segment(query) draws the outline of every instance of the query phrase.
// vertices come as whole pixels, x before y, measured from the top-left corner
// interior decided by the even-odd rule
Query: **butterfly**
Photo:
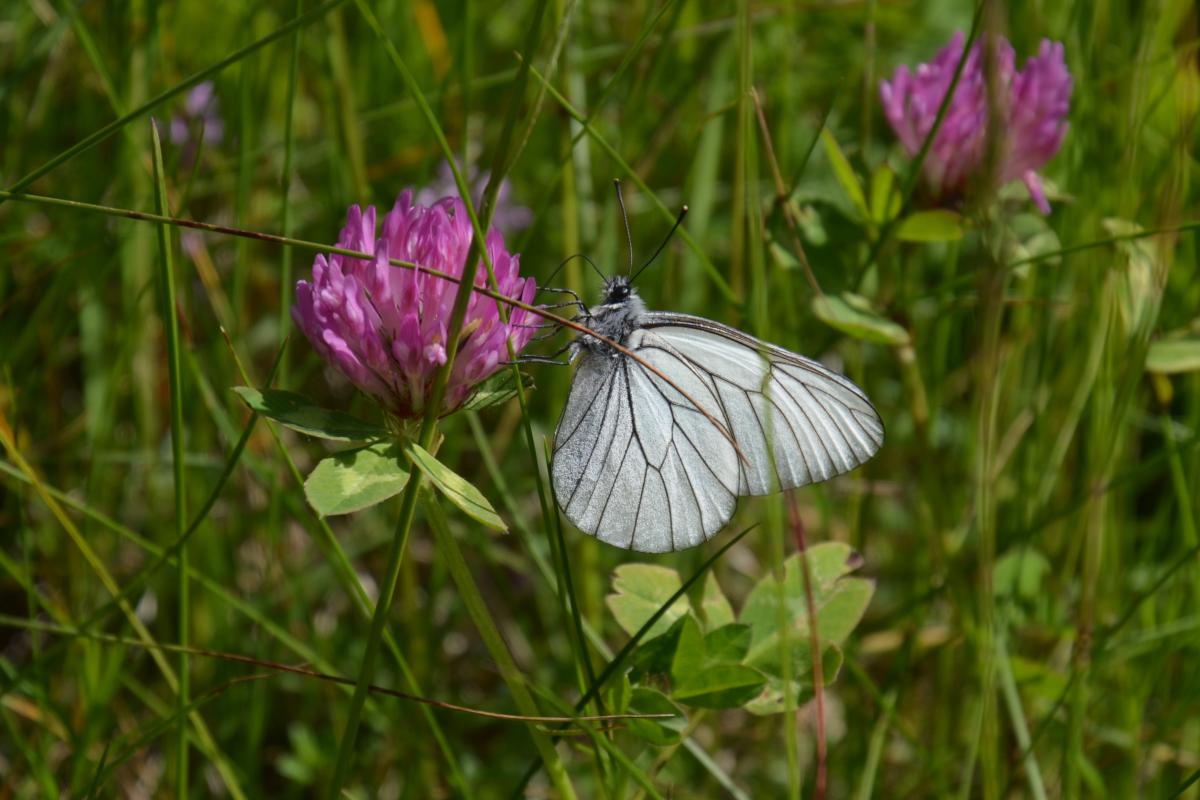
[[[575,370],[569,395],[555,433],[551,472],[559,508],[576,527],[608,544],[641,552],[662,553],[700,545],[718,533],[732,518],[738,497],[769,494],[821,481],[849,471],[871,458],[884,442],[884,424],[865,393],[848,379],[818,362],[709,319],[681,313],[648,310],[632,283],[632,274],[605,279],[601,303],[583,309],[577,320],[599,336],[580,333],[568,345]]]

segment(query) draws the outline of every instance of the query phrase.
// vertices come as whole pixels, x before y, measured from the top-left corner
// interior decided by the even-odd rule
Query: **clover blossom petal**
[[[407,419],[425,414],[436,372],[448,360],[449,324],[458,284],[414,270],[391,266],[389,259],[403,260],[461,278],[473,231],[461,198],[445,197],[427,205],[414,201],[413,190],[405,190],[384,217],[378,238],[375,207],[351,206],[336,246],[372,255],[371,261],[336,254],[316,256],[311,281],[299,280],[291,316],[319,354],[365,392],[374,396],[394,415]],[[456,356],[439,413],[449,413],[465,403],[476,385],[494,373],[509,356],[508,343],[519,353],[534,335],[533,314],[513,308],[506,323],[501,318],[494,300],[475,293],[470,299]],[[537,290],[534,281],[519,274],[519,255],[508,252],[500,232],[492,228],[486,236],[486,245],[502,295],[529,303]],[[475,275],[477,286],[484,286],[488,275],[482,264]]]
[[[998,36],[992,40],[995,98],[1003,124],[1001,148],[994,178],[1001,184],[1022,179],[1039,209],[1046,214],[1050,211],[1037,171],[1056,154],[1066,133],[1072,84],[1061,43],[1042,40],[1038,55],[1027,60],[1024,70],[1016,71],[1014,50],[1008,41]],[[924,177],[935,197],[956,199],[964,195],[972,182],[982,173],[988,153],[989,94],[983,44],[978,42],[971,48],[943,119],[922,166]],[[935,123],[939,109],[951,83],[965,45],[961,31],[929,62],[912,69],[901,64],[890,79],[880,83],[880,96],[885,116],[903,147],[911,155],[916,155]]]

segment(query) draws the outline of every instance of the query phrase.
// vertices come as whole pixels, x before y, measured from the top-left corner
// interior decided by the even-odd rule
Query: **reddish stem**
[[[823,669],[816,611],[812,583],[812,573],[807,557],[807,546],[804,526],[794,496],[789,494],[789,517],[794,533],[803,571],[806,606],[808,616],[810,647],[813,673],[814,696],[816,712],[816,768],[814,800],[824,800],[827,781],[827,742],[825,722],[824,689]]]

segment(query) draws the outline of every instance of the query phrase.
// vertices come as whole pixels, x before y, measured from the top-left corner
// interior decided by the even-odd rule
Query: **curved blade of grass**
[[[115,598],[121,595],[119,586],[91,545],[23,456],[17,447],[13,433],[3,409],[0,409],[0,440],[17,470],[24,474],[40,498],[60,524],[111,597]],[[225,757],[218,748],[204,720],[197,713],[193,712],[188,715],[204,752],[213,762],[231,794],[239,800],[246,799],[236,776]],[[120,601],[121,610],[140,640],[148,644],[156,643],[154,638],[127,601]],[[176,674],[162,654],[155,651],[152,656],[170,691],[174,694],[180,689]]]
[[[645,194],[670,222],[675,222],[676,212],[671,211],[645,183],[609,142],[596,130],[589,120],[590,118],[579,111],[536,69],[530,68],[531,72],[542,84],[551,97],[559,104],[561,108],[579,123],[588,134],[641,191]],[[736,303],[737,299],[731,287],[698,243],[682,225],[677,232],[693,251],[709,276],[727,302]]]
[[[61,165],[109,138],[126,125],[167,100],[177,96],[276,40],[322,17],[329,11],[341,4],[345,0],[328,0],[322,5],[287,23],[266,36],[239,50],[215,64],[194,74],[175,86],[163,92],[100,129],[32,171],[8,188],[8,192],[18,192]],[[8,193],[0,194],[0,206],[8,199]]]
[[[426,509],[430,525],[435,535],[438,553],[459,590],[461,598],[517,706],[525,716],[538,716],[538,710],[526,684],[526,680],[516,664],[476,584],[448,525],[438,497],[426,490],[423,504]],[[528,730],[541,756],[540,762],[546,765],[556,786],[567,790],[566,797],[575,797],[564,768],[555,751],[553,739],[537,726],[529,725]],[[555,776],[554,772],[562,769],[563,775]]]
[[[353,602],[355,609],[367,619],[373,619],[377,614],[378,605],[373,605],[358,575],[326,519],[319,514],[306,502],[300,502],[301,512],[313,519],[317,527],[317,540],[341,584]],[[429,708],[422,706],[422,711],[438,746],[450,768],[451,778],[465,797],[470,797],[472,793],[459,765],[455,751],[451,749],[441,728]],[[383,640],[415,695],[421,695],[421,688],[392,634],[384,628]],[[275,424],[268,418],[267,427],[297,487],[303,490],[304,478],[283,441]],[[242,380],[249,384],[254,384],[231,341],[226,334],[229,347]],[[409,485],[419,480],[419,475],[409,480]]]
[[[471,297],[480,260],[484,261],[494,284],[493,266],[485,244],[484,231],[490,222],[500,184],[506,167],[529,70],[527,66],[518,70],[508,112],[495,154],[491,176],[483,194],[484,222],[482,227],[475,211],[470,190],[442,131],[418,84],[367,3],[354,0],[361,14],[377,36],[438,143],[449,164],[472,225],[473,235],[447,327],[446,360],[435,375],[416,443],[427,450],[431,445],[448,378],[454,364],[468,303]],[[365,697],[365,688],[373,674],[379,643],[393,596],[423,481],[418,473],[409,483],[403,496],[400,513],[380,588],[379,601],[372,619],[355,693],[352,699],[329,793],[330,797],[337,798],[346,779]],[[567,797],[573,796],[570,782],[554,748],[541,749],[559,793]],[[539,0],[525,44],[525,61],[531,57],[538,40],[547,0]]]

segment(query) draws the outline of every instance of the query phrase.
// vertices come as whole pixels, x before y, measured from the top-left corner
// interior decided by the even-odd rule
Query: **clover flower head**
[[[1023,70],[1016,70],[1014,50],[1008,41],[998,36],[992,42],[995,82],[994,101],[1003,124],[1001,144],[995,178],[1002,184],[1019,179],[1025,183],[1036,205],[1044,213],[1051,211],[1037,171],[1056,154],[1067,131],[1072,79],[1065,65],[1063,44],[1043,39],[1038,54],[1027,61]],[[923,163],[924,178],[934,194],[943,197],[960,197],[983,168],[987,156],[989,117],[989,91],[983,44],[978,42],[971,49],[941,125]],[[929,62],[912,69],[900,65],[890,81],[881,81],[880,94],[886,118],[908,154],[915,155],[933,127],[940,105],[946,96],[965,44],[961,31]]]
[[[533,212],[528,208],[520,205],[512,198],[512,185],[506,177],[501,183],[496,198],[496,204],[491,223],[504,234],[512,234],[529,227],[533,220]],[[437,175],[431,183],[416,194],[416,202],[428,205],[444,197],[460,197],[450,164],[443,160],[439,166]],[[491,173],[487,171],[481,172],[472,164],[468,167],[467,180],[475,207],[479,207]]]
[[[458,284],[424,273],[391,265],[389,259],[403,260],[461,278],[472,237],[472,228],[461,198],[447,196],[428,205],[415,202],[412,189],[401,193],[377,232],[375,207],[351,207],[336,246],[373,255],[370,261],[334,254],[315,257],[311,281],[298,281],[292,317],[319,354],[364,391],[376,397],[394,415],[407,419],[424,415],[436,372],[447,360],[448,327]],[[532,313],[512,308],[507,324],[501,319],[494,299],[473,292],[440,413],[450,413],[468,400],[474,387],[498,370],[508,356],[508,342],[518,353],[534,335]],[[485,241],[500,293],[528,304],[536,292],[534,280],[519,275],[519,255],[507,252],[501,233],[492,228]],[[486,267],[480,263],[475,282],[480,287],[488,281]]]

